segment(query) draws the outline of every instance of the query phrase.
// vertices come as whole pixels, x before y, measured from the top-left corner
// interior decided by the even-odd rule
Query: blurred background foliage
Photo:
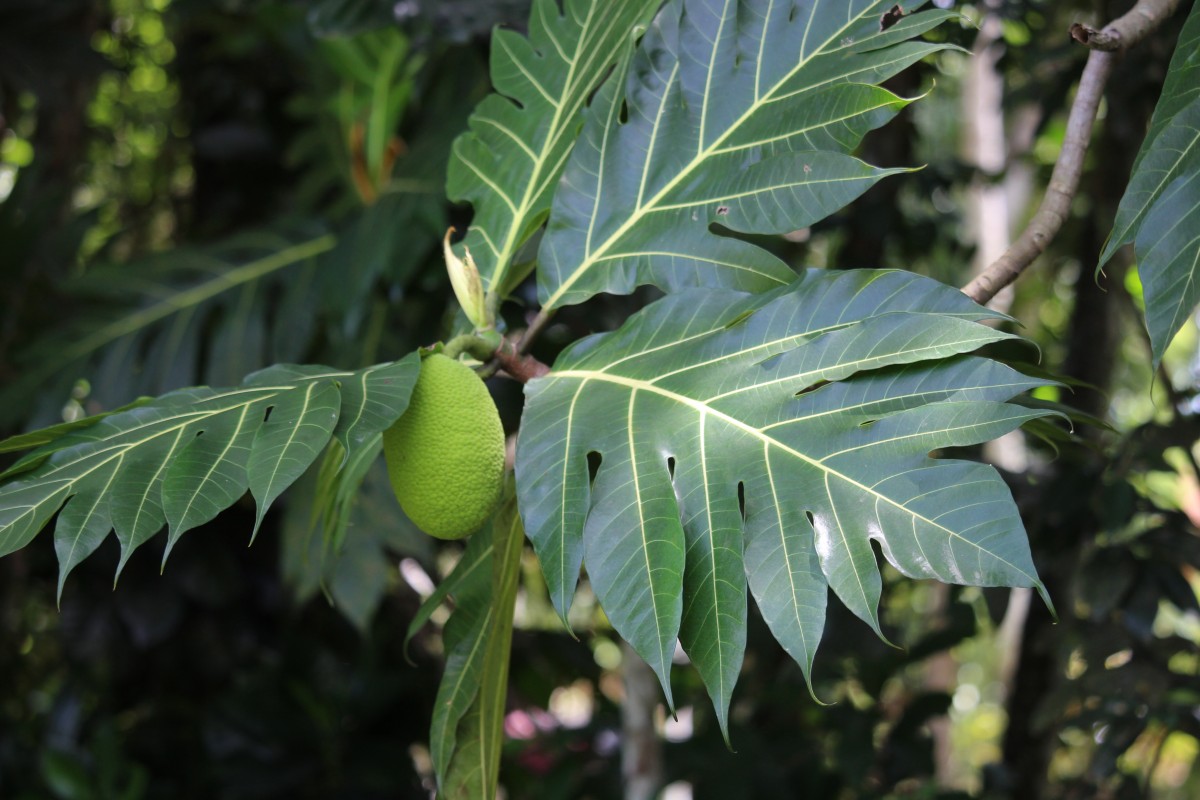
[[[450,143],[487,87],[488,31],[497,23],[521,29],[529,0],[4,0],[0,15],[0,435],[81,416],[187,384],[228,385],[275,361],[316,361],[353,369],[443,338],[455,325],[437,244],[447,225],[464,226],[471,210],[447,205],[442,190]],[[1114,260],[1098,284],[1091,275],[1167,67],[1178,25],[1168,25],[1118,66],[1098,122],[1081,193],[1060,238],[1004,302],[1041,350],[1003,353],[1071,378],[1072,389],[1043,393],[1113,426],[1079,424],[1069,445],[1017,434],[982,452],[1010,479],[1060,622],[1022,592],[951,588],[884,575],[888,647],[842,608],[831,609],[812,700],[798,671],[753,614],[745,669],[730,717],[735,754],[725,749],[698,678],[679,657],[677,719],[653,707],[665,797],[1186,798],[1200,796],[1200,538],[1197,328],[1190,324],[1152,375],[1134,265]],[[312,490],[291,491],[248,552],[251,509],[235,509],[181,542],[165,577],[149,552],[133,557],[115,593],[109,580],[117,548],[82,564],[54,608],[55,563],[48,539],[0,562],[0,798],[385,798],[429,796],[431,775],[426,735],[439,673],[441,610],[405,654],[402,635],[419,604],[459,555],[454,544],[437,549],[404,520],[376,466],[364,469],[362,494],[331,512],[311,509]],[[936,89],[863,145],[863,157],[882,166],[926,164],[925,170],[883,183],[829,222],[765,243],[797,266],[908,268],[959,285],[1002,246],[1030,213],[1059,151],[1069,99],[1086,53],[1065,36],[1070,22],[1109,20],[1131,4],[1114,0],[988,0],[959,6],[971,22],[941,33],[974,53],[947,51],[898,77],[890,88],[909,97]],[[586,588],[573,611],[580,642],[566,635],[550,609],[535,559],[527,553],[518,603],[502,779],[509,798],[621,797],[622,712],[633,670]],[[652,292],[564,310],[538,343],[544,361],[578,336],[615,326]],[[508,430],[516,429],[522,395],[513,382],[491,382]],[[346,526],[342,547],[329,548],[322,534]],[[527,308],[513,302],[505,321],[522,326]]]

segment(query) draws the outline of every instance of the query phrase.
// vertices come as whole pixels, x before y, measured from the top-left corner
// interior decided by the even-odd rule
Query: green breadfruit
[[[408,518],[428,534],[443,539],[460,539],[478,530],[489,518],[500,500],[505,457],[505,439],[497,410],[486,387],[471,368],[442,354],[435,354],[425,358],[407,410],[383,436],[384,452],[393,489]]]

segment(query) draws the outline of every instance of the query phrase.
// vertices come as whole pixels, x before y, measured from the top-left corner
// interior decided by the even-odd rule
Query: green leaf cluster
[[[881,583],[874,547],[904,575],[968,584],[1036,587],[1044,595],[1014,503],[993,468],[940,455],[947,449],[980,444],[1052,412],[1008,401],[1044,384],[976,352],[1014,337],[991,325],[1001,319],[948,287],[903,271],[799,272],[746,236],[792,232],[823,221],[897,169],[878,169],[853,156],[863,137],[911,103],[877,84],[947,45],[916,39],[955,16],[907,1],[897,22],[890,0],[800,4],[760,0],[534,0],[528,37],[497,29],[491,52],[495,93],[482,102],[453,148],[447,187],[452,199],[470,201],[476,214],[465,239],[494,309],[534,269],[543,316],[601,293],[627,294],[648,283],[666,293],[615,331],[588,337],[564,351],[547,376],[529,381],[516,454],[516,488],[487,535],[473,538],[455,575],[430,604],[453,592],[457,607],[445,630],[447,669],[436,704],[431,749],[442,793],[494,793],[518,562],[526,531],[541,561],[554,604],[564,621],[584,567],[610,621],[657,673],[670,700],[671,656],[680,640],[709,689],[724,733],[743,657],[750,594],[779,642],[809,678],[824,626],[829,589],[878,633]],[[253,375],[237,390],[187,389],[78,427],[59,427],[21,444],[36,448],[0,479],[0,555],[24,546],[56,512],[60,581],[114,529],[125,558],[165,524],[168,552],[180,536],[251,492],[261,521],[270,503],[329,447],[318,476],[324,528],[343,536],[350,500],[378,451],[380,434],[404,413],[418,369],[416,355],[353,373],[317,367],[277,367]]]

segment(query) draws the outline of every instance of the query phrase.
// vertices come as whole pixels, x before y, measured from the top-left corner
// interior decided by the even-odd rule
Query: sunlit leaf
[[[766,251],[714,231],[716,226],[744,233],[784,233],[809,226],[839,209],[894,170],[876,169],[848,155],[865,133],[889,120],[908,102],[872,85],[945,46],[908,41],[954,16],[952,12],[932,11],[910,14],[884,32],[879,20],[892,4],[883,0],[849,0],[836,7],[755,0],[720,2],[673,0],[658,14],[633,58],[602,88],[585,115],[584,128],[564,172],[539,251],[539,299],[549,308],[580,302],[599,292],[626,293],[647,282],[669,291],[701,286],[760,291],[789,283],[793,271]]]
[[[1121,246],[1133,241],[1138,273],[1144,290],[1146,325],[1150,335],[1154,364],[1160,363],[1168,346],[1200,300],[1200,236],[1195,235],[1200,221],[1200,28],[1200,5],[1193,9],[1182,30],[1160,99],[1116,215],[1113,230],[1100,258],[1099,270]]]
[[[969,353],[989,343],[1014,338],[980,322],[998,317],[949,287],[907,272],[812,273],[793,285],[760,296],[704,289],[670,295],[631,318],[617,332],[586,338],[563,353],[548,376],[528,383],[516,463],[522,517],[543,566],[552,600],[565,619],[582,562],[610,621],[657,673],[670,699],[668,677],[677,636],[712,694],[723,729],[746,642],[746,581],[773,633],[808,675],[824,623],[827,586],[878,633],[881,582],[871,542],[905,575],[973,585],[1035,586],[1042,591],[1015,506],[1001,478],[987,465],[928,456],[938,449],[982,443],[1050,413],[1005,402],[1046,382]],[[589,478],[589,454],[601,457],[594,481]]]
[[[467,578],[459,583],[455,596],[456,606],[443,631],[446,662],[434,707],[430,730],[430,752],[436,774],[440,777],[446,775],[456,747],[459,722],[471,706],[479,689],[483,658],[486,648],[487,628],[495,622],[496,609],[490,604],[493,556],[492,529],[485,528],[470,539],[460,563],[472,565],[490,551],[485,562],[488,569],[470,570]]]
[[[568,0],[560,7],[559,0],[535,0],[531,10],[528,38],[499,27],[493,33],[491,72],[496,92],[485,99],[470,118],[470,130],[455,141],[446,185],[450,199],[471,202],[476,212],[465,241],[481,274],[485,290],[507,293],[506,278],[516,251],[544,220],[554,191],[579,129],[580,113],[591,94],[617,61],[632,51],[634,31],[647,22],[662,0]]]
[[[258,430],[252,443],[247,466],[250,490],[258,505],[254,530],[256,534],[272,502],[310,466],[327,443],[339,418],[342,398],[336,385],[311,383],[302,392],[289,393],[274,406],[268,419]]]

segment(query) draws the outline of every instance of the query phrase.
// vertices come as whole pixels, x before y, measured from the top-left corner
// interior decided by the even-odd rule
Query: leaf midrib
[[[649,549],[637,461],[637,450],[634,437],[633,417],[637,388],[631,388],[627,417],[627,430],[630,464],[633,482],[634,494],[638,518],[638,531],[642,541],[641,550],[645,566],[650,601],[653,606],[652,614],[656,630],[655,641],[660,670],[665,673],[669,668],[662,644],[663,640],[661,624],[659,618],[660,610],[658,600],[658,594],[655,590],[655,579],[653,567],[650,562]]]
[[[544,145],[535,157],[528,147],[523,148],[532,156],[533,167],[519,204],[515,205],[504,193],[493,187],[505,200],[512,212],[509,228],[502,241],[502,247],[496,250],[496,269],[488,281],[488,292],[502,285],[521,230],[527,223],[529,213],[535,201],[542,193],[546,184],[543,179],[549,159],[568,127],[563,120],[574,118],[586,97],[586,92],[577,92],[574,83],[577,70],[584,73],[601,54],[593,47],[581,67],[581,53],[588,52],[588,33],[599,2],[591,2],[587,16],[581,23],[581,34],[570,59],[565,59],[569,65],[562,98],[557,103],[547,97],[545,91],[526,72],[506,46],[506,52],[554,109]],[[594,38],[603,39],[613,27],[619,15],[613,13],[607,26]],[[547,36],[561,56],[562,52],[559,44],[552,34],[549,20],[546,24]],[[564,108],[572,95],[577,95],[570,105],[569,114],[564,115]],[[564,154],[554,166],[559,166],[568,155]],[[476,174],[480,174],[478,169],[471,165]]]
[[[270,497],[275,488],[275,482],[279,475],[284,461],[291,447],[296,441],[300,429],[306,424],[305,419],[313,402],[313,393],[319,385],[316,381],[305,386],[305,393],[302,404],[295,417],[294,423],[290,427],[287,438],[279,448],[279,457],[271,460],[275,463],[264,488],[264,499]],[[265,425],[259,430],[265,430]]]
[[[1146,199],[1137,213],[1122,230],[1119,236],[1110,236],[1110,242],[1119,242],[1125,245],[1131,241],[1131,232],[1140,227],[1148,216],[1153,205],[1161,197],[1165,187],[1181,163],[1185,160],[1200,141],[1200,128],[1192,128],[1194,134],[1190,142],[1178,151],[1178,156],[1170,165],[1159,172],[1162,176],[1158,182],[1137,196]],[[1175,121],[1191,104],[1191,102],[1164,126],[1158,137],[1165,133]],[[1121,245],[1111,247],[1113,253]]]
[[[876,4],[872,3],[854,17],[848,18],[845,24],[806,57],[803,54],[803,42],[800,61],[762,96],[756,97],[751,105],[718,137],[709,146],[701,148],[688,164],[643,206],[639,204],[624,222],[594,251],[589,252],[575,270],[550,296],[543,305],[547,308],[554,308],[560,300],[581,277],[588,272],[591,266],[647,214],[670,192],[698,166],[702,164],[745,122],[769,102],[769,98],[814,58],[824,52],[826,46],[846,30],[863,19],[867,8],[873,8]],[[648,170],[650,154],[648,152],[644,168]],[[812,27],[811,23],[805,30],[804,41]],[[651,136],[657,135],[657,118]],[[675,52],[677,66],[680,54]],[[663,97],[659,103],[665,103],[665,88]]]
[[[645,381],[593,371],[581,370],[567,370],[553,372],[547,379],[572,379],[584,381],[597,381],[619,385],[632,392],[647,391],[689,408],[698,414],[709,414],[767,444],[776,447],[819,471],[828,478],[834,477],[847,483],[872,497],[904,512],[913,518],[945,533],[948,537],[959,541],[1005,564],[1015,572],[1028,578],[1035,587],[1040,584],[1035,578],[999,555],[964,537],[950,529],[843,473],[767,435],[753,426],[690,397],[666,390]]]
[[[37,478],[39,483],[52,482],[61,482],[62,486],[45,496],[42,501],[30,505],[27,511],[15,517],[4,529],[12,529],[23,519],[33,513],[46,502],[64,490],[69,492],[79,483],[117,458],[122,458],[125,453],[162,436],[182,430],[198,421],[274,398],[278,392],[297,388],[298,384],[293,386],[245,387],[203,400],[208,401],[246,392],[270,392],[239,403],[221,408],[191,411],[141,423],[131,428],[117,431],[109,436],[81,444],[103,443],[170,420],[185,420],[132,442],[118,442],[106,448],[96,450],[81,457],[56,466]],[[57,479],[51,478],[56,474],[73,468],[78,469],[82,464],[99,457],[99,462],[78,475]],[[325,377],[349,375],[353,373],[329,373],[317,376],[306,376],[305,380],[315,380]]]
[[[236,425],[217,458],[215,458],[188,499],[187,503],[178,518],[181,527],[187,525],[190,513],[197,498],[202,495],[204,487],[213,481],[213,476],[224,461],[240,437],[244,435],[246,420],[246,416],[251,404],[244,404],[242,408]],[[164,553],[164,563],[168,554]],[[178,531],[172,532],[178,534]]]

